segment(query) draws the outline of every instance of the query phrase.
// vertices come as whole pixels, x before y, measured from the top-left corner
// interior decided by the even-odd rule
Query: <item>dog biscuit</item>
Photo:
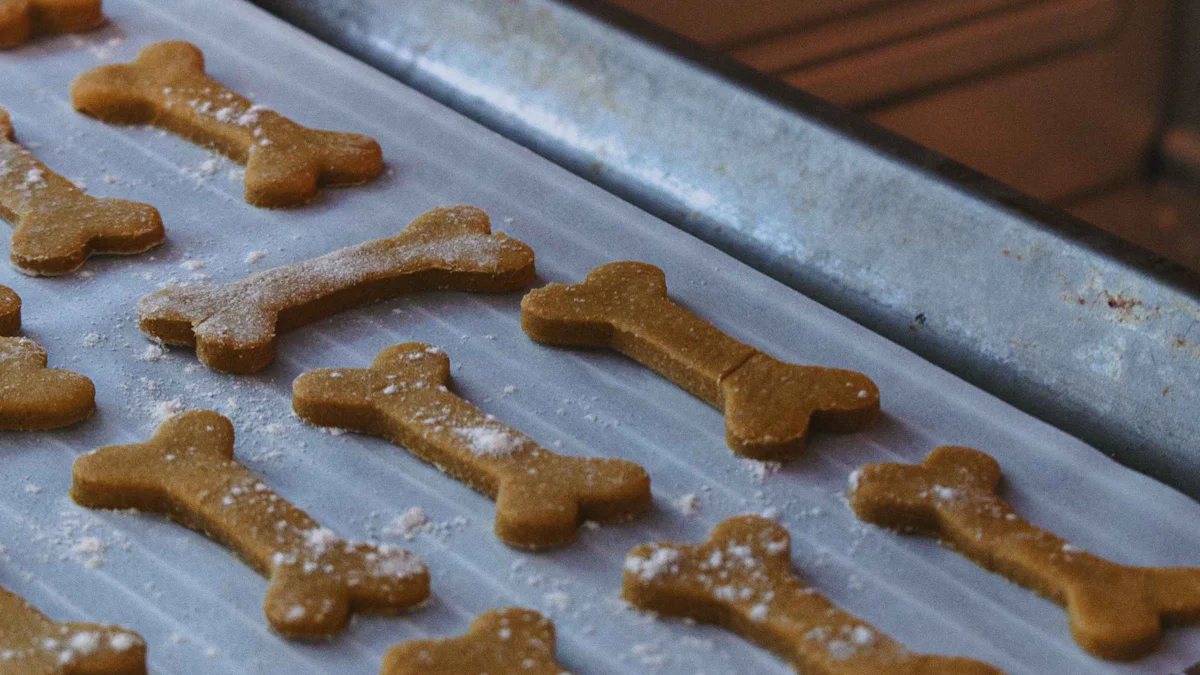
[[[115,627],[94,624],[54,622],[15,594],[0,587],[0,675],[146,675],[146,646],[144,640],[136,633]]]
[[[0,49],[12,48],[23,43],[33,35],[84,32],[95,28],[104,22],[101,0],[0,0]]]
[[[386,438],[496,500],[495,532],[502,541],[517,548],[538,549],[564,545],[573,540],[580,521],[625,521],[646,509],[651,501],[650,478],[641,466],[621,460],[569,457],[551,453],[517,430],[505,426],[448,390],[451,363],[444,351],[423,343],[407,343],[383,350],[368,369],[319,369],[301,375],[293,385],[293,408],[299,417],[316,425],[343,428]]]
[[[230,421],[213,411],[188,412],[164,422],[152,440],[144,444],[103,448],[79,458],[73,466],[72,498],[83,507],[106,509],[132,509],[163,514],[189,528],[202,532],[236,552],[244,561],[269,579],[264,609],[270,626],[288,638],[312,638],[332,635],[345,627],[352,612],[395,612],[423,602],[429,594],[429,574],[419,558],[397,547],[346,541],[267,488],[233,458],[234,432]]]
[[[804,675],[1003,675],[990,665],[964,658],[915,654],[866,623],[841,610],[802,583],[790,569],[790,534],[776,523],[753,515],[725,520],[714,529],[708,542],[698,545],[652,544],[635,548],[626,559],[623,593],[626,600],[641,609],[722,626],[780,655]]]
[[[71,182],[52,171],[16,142],[11,121],[6,111],[0,108],[0,215],[14,226],[11,243],[11,262],[18,270],[29,275],[44,276],[62,275],[80,268],[89,256],[95,254],[137,254],[163,243],[165,235],[160,213],[153,207],[139,202],[114,199],[97,199],[86,194]]]
[[[258,273],[244,280],[220,286],[168,288],[144,297],[138,305],[141,328],[148,336],[171,345],[195,346],[198,358],[210,368],[233,373],[252,373],[267,367],[274,357],[276,335],[350,308],[412,292],[427,290],[453,290],[479,292],[501,292],[522,289],[534,281],[534,252],[523,243],[499,233],[492,234],[486,213],[471,207],[437,208],[417,218],[400,235],[347,248],[307,261]]]
[[[35,342],[25,338],[0,337],[0,430],[15,431],[40,431],[61,428],[88,419],[95,412],[95,389],[90,379],[74,372],[47,368],[47,353]]]
[[[319,186],[344,186],[364,183],[378,176],[382,169],[382,153],[377,141],[364,135],[308,129],[265,107],[258,106],[206,75],[203,52],[188,42],[162,42],[143,49],[133,63],[103,66],[80,75],[72,85],[72,102],[77,110],[106,122],[122,124],[152,124],[217,151],[246,166],[244,189],[246,202],[260,207],[285,207],[307,202],[315,196]]]
[[[727,443],[737,454],[756,459],[779,459],[803,451],[811,429],[824,432],[852,432],[873,423],[880,411],[879,389],[868,377],[852,371],[786,364],[734,339],[668,298],[664,272],[649,263],[617,262],[595,268],[583,283],[574,285],[551,284],[530,292],[521,303],[521,326],[530,338],[546,344],[589,347],[611,347],[662,375],[725,413]]]
[[[21,325],[21,309],[22,305],[20,297],[11,289],[6,286],[0,285],[0,337],[10,337],[19,332]]]
[[[472,623],[467,634],[457,638],[413,641],[394,647],[386,654],[380,675],[571,675],[555,659],[555,632],[553,624],[539,613],[529,610],[511,608],[491,611],[478,616]]]
[[[920,465],[878,464],[865,466],[851,475],[851,506],[860,519],[885,527],[936,537],[973,561],[1066,607],[1074,639],[1085,649],[1100,658],[1127,660],[1146,656],[1160,644],[1163,621],[1200,621],[1200,569],[1176,568],[1138,568],[1116,564],[1085,551],[1025,521],[996,492],[1002,477],[998,463],[991,456],[971,448],[946,446],[937,448]]]

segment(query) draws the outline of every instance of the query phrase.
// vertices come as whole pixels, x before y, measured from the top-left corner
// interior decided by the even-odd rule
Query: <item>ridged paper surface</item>
[[[658,540],[700,541],[721,519],[741,513],[775,513],[794,535],[794,563],[817,590],[916,650],[969,655],[1019,675],[1173,672],[1200,659],[1200,628],[1171,630],[1158,655],[1124,666],[1096,661],[1073,644],[1062,610],[928,540],[895,535],[859,525],[844,503],[847,475],[862,462],[920,460],[938,444],[967,444],[995,455],[1006,474],[1006,496],[1031,520],[1115,561],[1143,565],[1200,565],[1200,505],[979,391],[803,296],[237,0],[109,0],[110,26],[85,36],[42,39],[0,55],[0,104],[11,110],[18,137],[54,170],[86,184],[91,194],[147,201],[162,210],[168,244],[145,257],[93,259],[87,276],[31,280],[0,264],[0,282],[17,290],[25,300],[25,334],[46,346],[52,365],[84,372],[97,384],[99,413],[92,421],[60,433],[0,435],[0,582],[57,619],[115,621],[147,637],[153,672],[163,675],[376,673],[386,648],[407,639],[461,634],[474,614],[500,606],[524,606],[545,612],[559,627],[561,662],[579,675],[790,673],[785,663],[728,633],[639,615],[618,601],[623,555],[637,543]],[[734,457],[725,445],[721,413],[615,353],[546,349],[527,340],[519,329],[519,295],[423,294],[351,311],[282,336],[276,363],[258,376],[234,377],[208,372],[188,350],[158,351],[136,328],[135,302],[168,282],[217,283],[395,233],[427,208],[470,203],[490,212],[495,226],[535,248],[542,281],[579,281],[595,265],[614,260],[645,260],[665,269],[672,296],[741,340],[789,361],[845,367],[868,373],[882,388],[885,417],[867,433],[816,437],[807,455],[775,473]],[[67,498],[73,458],[99,446],[145,441],[161,417],[179,409],[220,410],[236,423],[239,458],[274,489],[343,536],[398,542],[425,558],[433,574],[434,598],[426,608],[400,617],[357,618],[348,632],[327,643],[298,645],[269,633],[261,609],[267,583],[217,544],[157,517],[85,511]],[[290,383],[300,372],[317,367],[365,367],[383,347],[417,339],[448,350],[458,393],[559,453],[626,458],[644,464],[653,480],[657,506],[635,524],[584,530],[576,545],[554,552],[530,555],[505,548],[492,534],[493,503],[384,441],[308,428],[290,413]],[[72,77],[99,64],[131,60],[144,45],[167,38],[192,40],[204,50],[213,77],[307,126],[366,133],[380,140],[391,171],[366,187],[324,190],[317,202],[302,208],[270,212],[245,205],[236,165],[155,129],[112,127],[72,112],[68,91]],[[397,518],[417,506],[429,520],[410,541]]]

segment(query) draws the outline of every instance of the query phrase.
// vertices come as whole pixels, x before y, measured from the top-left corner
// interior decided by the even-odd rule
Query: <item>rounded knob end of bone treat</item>
[[[247,203],[264,208],[282,208],[301,205],[315,198],[318,192],[320,168],[316,160],[297,148],[279,149],[269,146],[252,145],[246,165],[244,184],[244,197]]]
[[[92,254],[117,254],[130,255],[144,252],[162,243],[165,238],[165,232],[159,212],[153,206],[133,201],[110,199],[94,199],[79,192],[75,192],[25,215],[13,231],[10,257],[14,266],[24,273],[35,276],[56,276],[70,273],[82,267]]]
[[[251,343],[230,344],[231,340],[209,339],[198,336],[196,342],[196,357],[206,366],[214,370],[235,374],[253,374],[265,369],[273,362],[275,354],[275,337],[272,333],[268,339]]]
[[[1072,634],[1078,644],[1093,655],[1110,660],[1131,660],[1140,658],[1153,652],[1162,641],[1162,625],[1158,610],[1146,603],[1143,597],[1143,585],[1135,579],[1138,570],[1113,566],[1118,578],[1101,572],[1081,586],[1067,590],[1067,608]]]
[[[567,490],[559,490],[543,484],[523,484],[516,481],[508,481],[500,486],[496,501],[495,533],[504,543],[515,548],[530,550],[540,550],[563,546],[572,542],[576,537],[579,514],[577,498]]]
[[[30,36],[32,32],[32,21],[31,6],[29,0],[17,0],[13,2],[0,3],[0,50],[15,47],[25,42]],[[7,136],[4,132],[4,121],[7,116],[0,113],[0,136]],[[11,133],[11,125],[8,129]]]
[[[625,522],[648,510],[652,502],[651,479],[649,473],[640,465],[625,460],[592,458],[581,460],[578,493],[581,519],[599,522]]]
[[[29,372],[27,385],[18,387],[13,392],[0,392],[0,429],[19,431],[43,431],[63,428],[89,419],[95,412],[95,388],[91,380],[81,374],[60,370],[34,370]]]
[[[57,0],[49,7],[44,7],[34,15],[35,22],[34,31],[40,33],[84,32],[102,25],[105,20],[102,10],[102,0]]]
[[[339,580],[326,578],[319,574],[307,574],[276,570],[268,589],[264,605],[264,612],[271,627],[281,635],[294,639],[316,639],[330,636],[342,629],[348,622],[351,610],[349,593]]]
[[[97,649],[86,656],[86,663],[74,663],[70,673],[78,675],[87,675],[93,673],[102,673],[106,675],[143,675],[147,674],[146,659],[146,644],[139,634],[117,628],[105,628]]]
[[[19,332],[21,325],[21,311],[22,305],[20,297],[13,291],[5,286],[0,286],[0,337],[9,337],[14,336]]]

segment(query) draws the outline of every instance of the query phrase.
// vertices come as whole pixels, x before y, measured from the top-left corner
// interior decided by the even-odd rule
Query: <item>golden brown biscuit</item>
[[[175,287],[143,297],[138,306],[141,330],[151,337],[171,345],[195,346],[199,360],[212,369],[235,373],[252,373],[263,369],[273,361],[276,335],[344,310],[410,292],[426,290],[454,290],[478,292],[504,292],[526,287],[535,279],[534,253],[528,246],[501,233],[491,234],[489,216],[472,206],[436,209],[417,218],[399,235],[346,248],[315,259],[262,272],[241,281],[214,287]]]
[[[320,186],[344,186],[364,183],[378,176],[382,169],[382,153],[377,141],[364,135],[308,129],[263,106],[257,106],[206,75],[203,53],[187,42],[162,42],[143,49],[133,63],[98,67],[78,77],[72,85],[72,101],[77,110],[107,122],[121,124],[152,124],[217,151],[246,166],[244,190],[246,202],[260,207],[284,207],[311,201]]]
[[[651,501],[650,478],[642,467],[627,461],[560,456],[538,446],[531,438],[504,425],[449,391],[450,359],[441,349],[422,343],[407,343],[383,350],[368,369],[323,369],[302,374],[293,385],[293,407],[298,416],[312,424],[353,430],[387,438],[497,501],[495,528],[498,538],[514,547],[537,549],[565,545],[574,539],[577,527],[582,521],[624,521],[645,510]]]
[[[0,587],[0,675],[146,675],[146,644],[138,634],[116,627],[93,624],[54,622],[13,593]]]
[[[22,305],[20,297],[11,289],[6,286],[0,285],[0,337],[13,336],[19,332],[21,325],[21,309]]]
[[[412,641],[392,648],[386,654],[380,675],[571,675],[555,659],[555,632],[553,624],[538,613],[530,610],[510,608],[491,611],[480,615],[472,623],[467,634],[457,638]]]
[[[0,49],[15,47],[21,44],[34,34],[51,34],[88,31],[104,23],[101,0],[0,0]]]
[[[429,575],[421,559],[397,547],[346,541],[273,492],[233,458],[234,432],[230,421],[215,412],[196,410],[165,421],[152,440],[143,444],[102,448],[75,460],[71,496],[81,506],[105,509],[128,509],[165,514],[176,522],[207,535],[233,550],[247,563],[270,580],[263,609],[272,628],[288,638],[328,637],[344,628],[352,612],[395,612],[423,602],[429,594]]]
[[[778,654],[804,675],[1001,675],[1000,671],[986,664],[960,657],[919,655],[912,652],[868,624],[843,611],[806,586],[791,571],[789,533],[780,526],[764,518],[745,516],[728,519],[715,527],[708,542],[698,545],[658,544],[643,545],[633,550],[626,559],[623,596],[637,608],[722,626]]]
[[[95,387],[88,378],[70,371],[47,369],[47,353],[34,341],[24,338],[0,337],[0,430],[17,431],[38,431],[60,428],[88,419],[95,411]]]
[[[530,292],[522,301],[521,326],[530,338],[547,344],[590,347],[610,347],[651,368],[693,394],[725,412],[727,443],[737,454],[756,459],[779,459],[804,450],[810,431],[853,432],[873,423],[880,411],[879,389],[868,377],[852,371],[786,364],[734,339],[668,298],[664,272],[650,264],[635,262],[618,262],[596,267],[580,285],[551,284]]]
[[[946,446],[935,449],[921,465],[879,464],[865,466],[851,476],[851,506],[860,519],[885,527],[933,536],[981,565],[1066,607],[1075,639],[1085,649],[1103,659],[1132,659],[1147,655],[1160,644],[1163,621],[1200,621],[1200,569],[1127,567],[1102,559],[1022,520],[996,492],[1001,476],[999,464],[990,456],[971,448]]]
[[[165,236],[160,214],[154,207],[138,202],[113,199],[97,199],[86,194],[72,183],[52,171],[16,142],[8,113],[0,107],[0,215],[14,226],[11,244],[11,261],[18,270],[27,274],[41,276],[62,275],[76,270],[93,254],[135,254],[144,252],[162,243]]]

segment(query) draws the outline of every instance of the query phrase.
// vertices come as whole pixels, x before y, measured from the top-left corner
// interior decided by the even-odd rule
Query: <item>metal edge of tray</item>
[[[281,17],[572,171],[725,251],[995,395],[1194,497],[1200,493],[1200,277],[834,106],[599,2],[540,0],[253,0]]]

